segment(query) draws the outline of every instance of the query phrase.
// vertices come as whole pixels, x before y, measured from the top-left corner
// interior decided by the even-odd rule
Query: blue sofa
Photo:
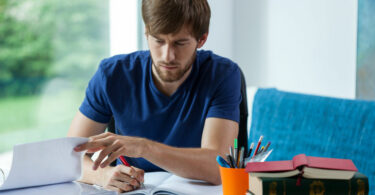
[[[369,179],[370,194],[375,195],[374,189],[375,184],[375,101],[352,100],[293,93],[282,91],[273,88],[257,89],[253,101],[250,125],[249,143],[258,141],[260,135],[264,135],[264,142],[271,141],[271,148],[275,149],[266,161],[283,160],[291,160],[293,156],[303,153],[309,156],[314,156],[352,159],[360,172],[366,175]]]

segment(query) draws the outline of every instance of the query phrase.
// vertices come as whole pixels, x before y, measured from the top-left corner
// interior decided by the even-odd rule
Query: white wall
[[[212,16],[209,39],[205,48],[210,49],[221,55],[231,58],[239,64],[245,73],[248,85],[268,87],[276,87],[284,90],[331,96],[351,98],[355,97],[357,11],[357,1],[349,0],[285,0],[281,1],[275,0],[247,0],[225,1],[210,0]]]
[[[137,1],[110,0],[110,54],[114,55],[133,52],[137,50],[137,38],[138,34],[137,29]]]
[[[233,1],[227,0],[223,1],[213,0],[208,0],[211,10],[211,14],[210,29],[208,39],[202,49],[213,50],[217,54],[228,58],[233,59],[234,55],[234,48],[235,44],[233,44],[233,39],[235,32],[234,25],[234,5]]]
[[[274,1],[268,5],[269,12],[267,32],[268,36],[267,48],[268,70],[268,77],[267,84],[269,85],[292,90],[319,94],[355,98],[356,57],[357,5],[356,1],[350,0],[312,0],[308,1],[288,0]]]

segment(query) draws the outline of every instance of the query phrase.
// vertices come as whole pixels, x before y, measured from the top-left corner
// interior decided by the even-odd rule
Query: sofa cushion
[[[301,153],[312,156],[352,159],[359,171],[363,173],[369,177],[370,189],[374,189],[375,179],[375,101],[370,101],[342,99],[286,92],[271,88],[261,88],[256,91],[253,103],[251,125],[249,137],[249,144],[258,140],[260,135],[264,135],[264,142],[271,141],[271,148],[275,149],[267,160],[290,160],[294,156]]]

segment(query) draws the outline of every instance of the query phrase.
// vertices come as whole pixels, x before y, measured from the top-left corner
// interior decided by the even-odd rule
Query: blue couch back
[[[258,141],[260,135],[264,135],[264,143],[271,140],[271,148],[275,149],[266,161],[285,160],[291,160],[293,156],[303,153],[309,156],[313,156],[352,159],[360,172],[365,174],[369,178],[370,190],[370,194],[374,194],[375,170],[375,101],[351,100],[325,97],[285,92],[274,89],[259,89],[255,95],[253,104],[252,117],[249,139],[249,143]]]

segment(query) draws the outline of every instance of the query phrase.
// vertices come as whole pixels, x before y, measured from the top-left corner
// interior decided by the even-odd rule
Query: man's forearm
[[[100,168],[95,171],[92,169],[93,163],[94,162],[90,159],[92,158],[86,154],[87,155],[84,155],[83,163],[82,167],[83,171],[81,179],[78,181],[90,184],[94,184],[102,186],[102,185],[100,182],[100,176],[102,176],[103,172],[103,170],[108,168],[110,167]]]
[[[164,169],[177,175],[188,178],[204,180],[217,185],[221,183],[220,175],[218,166],[215,159],[217,155],[223,155],[217,151],[212,149],[198,148],[180,148],[168,146],[164,144],[159,143],[147,140],[145,149],[144,154],[144,158]]]

